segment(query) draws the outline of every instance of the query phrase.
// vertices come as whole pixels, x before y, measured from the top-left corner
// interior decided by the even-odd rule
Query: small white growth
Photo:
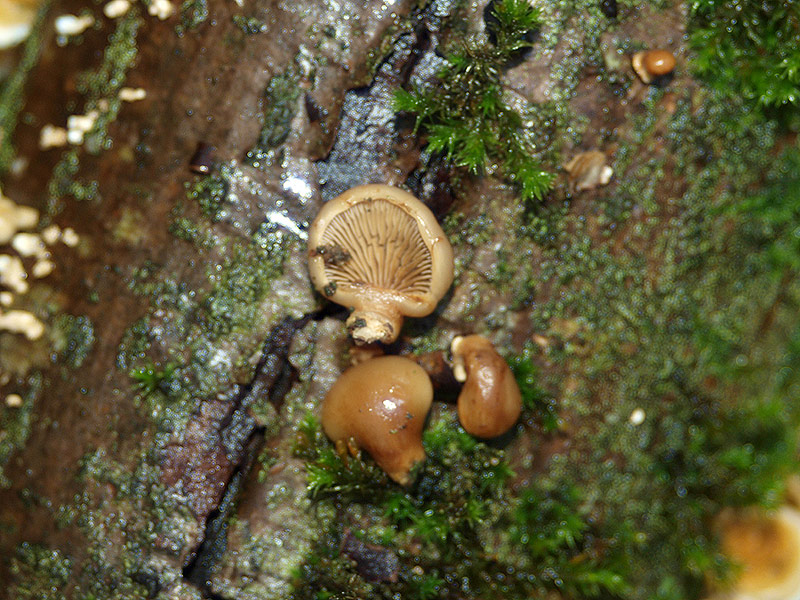
[[[17,253],[24,257],[32,256],[43,257],[46,253],[46,249],[44,243],[38,235],[31,233],[17,233],[12,240],[11,245]]]
[[[22,22],[18,23],[9,23],[4,25],[0,25],[0,49],[10,48],[24,41],[29,35],[31,28],[31,22]],[[29,20],[32,21],[33,17]]]
[[[641,425],[644,421],[646,417],[646,414],[644,410],[640,408],[635,408],[632,412],[629,418],[630,423],[635,426]]]
[[[55,20],[55,28],[57,33],[62,36],[73,36],[78,35],[94,24],[94,18],[90,15],[78,16],[67,14],[59,16]]]
[[[85,134],[91,130],[99,115],[98,110],[93,110],[85,115],[72,115],[68,117],[67,124],[67,138],[70,144],[76,145],[82,143]]]
[[[131,6],[130,0],[112,0],[103,7],[103,12],[106,17],[111,19],[115,19],[120,17],[127,13]]]
[[[0,284],[20,294],[24,294],[28,291],[27,274],[21,261],[18,257],[7,255],[0,255]]]
[[[128,102],[132,102],[142,100],[146,97],[147,93],[145,89],[139,88],[122,87],[119,91],[118,95],[120,100]]]
[[[29,312],[21,310],[12,310],[6,313],[0,313],[0,330],[4,330],[25,335],[30,340],[35,340],[41,337],[44,332],[44,325],[36,316]]]
[[[161,20],[164,20],[168,18],[174,13],[175,9],[174,5],[168,0],[152,0],[148,8],[148,13],[153,16],[155,16]]]
[[[52,245],[56,243],[59,239],[61,235],[61,231],[59,227],[53,224],[45,228],[40,234],[43,241],[48,245]]]
[[[80,240],[79,235],[71,228],[65,228],[62,233],[61,237],[61,241],[68,247],[73,247],[77,246]]]
[[[39,218],[39,214],[37,210],[32,208],[18,205],[9,199],[3,196],[0,191],[0,244],[6,244],[11,240],[18,230],[33,228],[37,223]]]
[[[7,307],[12,305],[14,299],[14,295],[10,292],[4,291],[0,293],[0,305]]]
[[[41,259],[36,262],[32,268],[31,273],[33,277],[38,279],[46,277],[52,273],[55,268],[55,264],[51,260],[47,259]]]
[[[65,128],[54,126],[50,124],[46,124],[40,131],[39,148],[43,150],[67,145],[68,140],[68,133]]]
[[[602,185],[605,185],[609,183],[614,172],[612,167],[607,165],[602,168],[599,179],[599,183]]]
[[[12,408],[16,408],[22,406],[23,400],[21,396],[17,394],[8,394],[5,399],[5,403],[8,407]]]

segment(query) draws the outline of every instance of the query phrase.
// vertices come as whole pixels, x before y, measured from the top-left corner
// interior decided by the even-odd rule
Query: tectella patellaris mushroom
[[[308,247],[310,276],[316,288],[329,299],[352,309],[346,325],[358,344],[377,342],[390,343],[397,339],[404,316],[422,317],[431,313],[453,281],[453,251],[447,239],[430,210],[412,195],[395,187],[384,185],[365,185],[353,188],[325,204],[309,229]]]
[[[322,426],[327,436],[335,442],[353,440],[359,448],[366,450],[380,467],[394,480],[402,484],[408,483],[410,470],[415,464],[424,460],[425,454],[421,439],[423,426],[433,398],[433,388],[427,373],[413,360],[397,356],[385,356],[371,359],[348,368],[334,384],[324,399],[322,407]]]
[[[514,376],[505,360],[499,355],[490,341],[479,335],[457,336],[450,345],[453,358],[453,373],[456,380],[464,382],[457,404],[459,419],[465,430],[476,437],[487,438],[497,437],[508,431],[516,422],[521,412],[521,395]]]

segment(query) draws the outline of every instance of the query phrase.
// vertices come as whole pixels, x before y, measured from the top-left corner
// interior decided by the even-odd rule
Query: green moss
[[[95,341],[94,327],[90,319],[85,316],[61,315],[55,319],[53,327],[53,349],[60,354],[64,364],[70,368],[75,369],[82,365],[91,351]]]
[[[496,26],[491,29],[495,42],[470,40],[447,57],[448,64],[439,73],[439,84],[427,89],[399,90],[395,98],[395,110],[410,113],[416,117],[415,129],[427,133],[428,150],[433,153],[441,153],[455,166],[465,168],[474,173],[484,173],[492,163],[498,162],[504,176],[518,185],[522,198],[526,200],[540,199],[552,184],[553,176],[543,170],[534,158],[536,144],[529,137],[520,114],[506,104],[500,78],[504,68],[516,55],[530,46],[530,36],[539,25],[538,10],[523,0],[502,0],[495,5]]]
[[[137,54],[136,38],[142,22],[138,9],[134,7],[117,21],[116,29],[109,37],[109,42],[104,51],[102,60],[98,68],[81,72],[76,79],[76,87],[84,96],[84,115],[95,109],[99,114],[91,130],[84,135],[83,149],[91,154],[97,154],[111,147],[112,141],[108,135],[108,126],[116,120],[121,104],[117,94],[125,82],[127,72],[134,64]],[[80,167],[80,152],[78,148],[71,148],[63,153],[62,157],[54,168],[48,186],[50,212],[57,211],[57,201],[67,195],[79,200],[95,200],[98,196],[99,183],[95,181],[82,181],[76,177]]]
[[[268,83],[264,93],[264,103],[265,110],[262,116],[262,125],[258,140],[254,148],[248,151],[246,159],[251,165],[257,167],[270,161],[275,149],[287,139],[291,130],[291,122],[295,115],[298,107],[297,102],[301,92],[298,82],[299,78],[294,69],[290,69],[285,72],[273,76]]]
[[[333,495],[346,498],[367,498],[377,490],[386,485],[388,478],[374,463],[364,461],[359,458],[345,456],[336,451],[322,432],[318,422],[314,416],[309,413],[298,426],[293,451],[294,456],[307,460],[308,490],[309,496],[314,499]]]
[[[242,15],[234,15],[232,18],[233,22],[247,35],[253,35],[267,31],[267,25],[262,21],[254,17],[246,17]]]
[[[208,276],[214,285],[201,304],[205,310],[200,317],[204,328],[213,338],[236,330],[248,330],[256,321],[257,313],[261,310],[259,302],[270,292],[272,282],[283,273],[283,263],[287,255],[287,246],[285,237],[278,231],[271,229],[267,232],[257,233],[253,242],[234,246],[220,268],[213,268]]]
[[[180,8],[180,24],[176,26],[176,33],[180,36],[195,29],[207,20],[209,16],[208,0],[184,0]]]
[[[64,596],[63,592],[68,584],[71,574],[71,561],[57,550],[50,550],[37,545],[23,543],[17,550],[16,556],[11,561],[11,571],[17,582],[13,584],[10,591],[13,597],[22,600],[62,600]]]
[[[41,3],[40,7],[18,64],[10,76],[0,84],[0,133],[0,174],[6,174],[15,156],[15,151],[12,143],[12,139],[23,103],[23,92],[30,72],[38,62],[43,45],[41,41],[43,26],[51,4],[48,0]]]
[[[21,406],[15,407],[8,407],[4,401],[0,407],[0,488],[8,488],[11,483],[4,473],[3,468],[8,462],[13,453],[23,448],[30,435],[33,418],[34,404],[43,383],[39,374],[28,377],[28,390],[23,395],[23,402]]]
[[[234,175],[234,169],[231,165],[223,164],[218,171],[185,184],[187,198],[191,201],[197,202],[203,214],[213,222],[219,221],[223,214],[226,202],[230,202],[229,193],[231,179]]]
[[[717,90],[726,95],[745,98],[754,107],[787,109],[800,105],[800,8],[793,3],[780,0],[757,1],[753,0],[695,0],[691,3],[690,42],[695,54],[692,65],[697,74]]]

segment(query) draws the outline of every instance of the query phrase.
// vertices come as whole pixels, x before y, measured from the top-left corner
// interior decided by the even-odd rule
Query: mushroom
[[[346,324],[356,343],[393,342],[398,336],[404,316],[422,317],[431,313],[453,281],[453,252],[448,240],[430,210],[412,195],[395,187],[384,185],[363,185],[351,189],[330,201],[324,206],[309,229],[308,247],[310,275],[315,287],[329,299],[352,310]]]
[[[633,55],[631,60],[633,69],[645,85],[646,84],[656,83],[673,72],[676,64],[675,58],[671,52],[661,49],[651,50],[638,52]]]
[[[568,174],[569,186],[571,190],[579,192],[596,188],[608,184],[613,174],[613,169],[606,164],[607,157],[602,151],[593,150],[576,154],[564,167]]]
[[[422,429],[433,398],[433,389],[429,378],[423,369],[412,360],[397,356],[382,356],[353,366],[347,369],[334,384],[324,399],[322,406],[322,426],[327,436],[336,443],[355,442],[356,446],[367,451],[381,468],[395,481],[404,485],[408,483],[410,470],[415,464],[424,460],[425,454],[422,444]]]
[[[758,509],[733,510],[725,509],[718,520],[722,550],[731,561],[740,568],[731,593],[724,596],[733,600],[800,600],[800,512],[788,506],[784,506],[773,513],[765,513]]]
[[[521,412],[521,395],[515,379],[507,363],[497,352],[489,340],[479,335],[457,336],[451,344],[454,377],[464,385],[457,401],[457,408],[460,421],[465,430],[476,437],[487,438],[497,437],[508,431],[516,422]]]

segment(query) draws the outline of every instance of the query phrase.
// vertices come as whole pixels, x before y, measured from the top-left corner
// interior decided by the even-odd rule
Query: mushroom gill
[[[315,287],[331,300],[353,310],[346,323],[355,341],[360,344],[377,342],[390,343],[397,339],[404,316],[422,317],[431,313],[452,282],[453,274],[453,253],[449,243],[431,211],[412,195],[392,186],[380,185],[366,185],[353,188],[325,204],[309,230],[309,271]]]

